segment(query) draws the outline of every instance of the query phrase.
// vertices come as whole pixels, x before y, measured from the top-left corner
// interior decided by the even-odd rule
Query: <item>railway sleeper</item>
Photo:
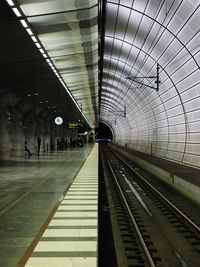
[[[177,218],[169,218],[169,217],[167,218],[171,220],[169,221],[179,227],[181,227],[183,225],[181,221]]]
[[[144,267],[144,264],[143,263],[141,264],[130,263],[132,262],[130,261],[128,261],[129,267]]]
[[[142,236],[145,241],[150,239],[150,237],[147,233],[146,235],[146,231]]]
[[[152,256],[153,260],[155,263],[160,262],[162,262],[162,259],[160,257],[156,256]],[[157,267],[157,264],[156,265]]]
[[[124,235],[125,234],[134,235],[133,232],[125,229],[124,231],[124,229],[120,229],[121,234]]]
[[[160,210],[164,213],[171,215],[171,212],[165,207],[162,206],[164,205],[157,205]]]
[[[142,256],[135,255],[134,251],[127,251],[126,254],[127,254],[127,258],[130,259],[144,262],[144,260]]]
[[[131,228],[123,225],[122,227],[120,224],[120,231],[122,232],[123,231],[132,233],[131,232],[129,229]]]
[[[130,221],[125,217],[124,213],[123,215],[120,214],[119,216],[117,213],[118,221],[119,221],[123,223],[124,221],[124,223],[128,223]]]
[[[148,247],[153,246],[153,242],[149,240],[145,240],[145,243]]]
[[[164,210],[164,215],[169,217],[170,218],[174,218],[174,216],[171,212],[166,210],[165,212]]]
[[[122,239],[124,243],[133,243],[133,240],[136,240],[136,237],[131,237],[133,238],[127,237],[123,237]]]
[[[145,265],[144,266],[145,262],[143,259],[138,260],[140,259],[129,259],[128,261],[128,265],[131,266],[135,266],[133,267],[139,266],[143,266],[144,267]]]
[[[135,242],[129,243],[124,243],[125,245],[125,249],[128,250],[133,250],[137,252],[141,253],[141,252],[138,247],[138,241],[136,240]]]
[[[150,247],[149,250],[149,251],[151,254],[152,255],[156,253],[157,253],[157,251],[154,247]]]
[[[120,234],[124,237],[128,237],[132,238],[133,235],[129,233],[125,232],[127,233],[122,233]]]
[[[145,225],[141,224],[139,224],[137,223],[138,228],[142,231],[144,232],[148,232],[147,231],[145,227]]]
[[[119,223],[121,228],[124,228],[129,229],[130,228],[130,224],[131,223],[127,222],[120,221]]]
[[[191,243],[192,245],[200,247],[200,241],[191,241]]]
[[[128,251],[135,251],[133,252],[137,255],[141,255],[142,254],[140,250],[138,248],[138,244],[136,244],[132,246],[127,246],[129,247],[125,246],[125,250]]]
[[[127,225],[128,224],[130,224],[129,220],[126,218],[126,215],[121,216],[123,215],[120,214],[119,216],[117,213],[117,218],[119,223]]]

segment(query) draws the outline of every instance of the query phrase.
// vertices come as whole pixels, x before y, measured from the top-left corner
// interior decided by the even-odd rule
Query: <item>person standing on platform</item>
[[[27,141],[25,141],[25,151],[29,152],[28,153],[29,159],[31,155],[31,153],[29,149]]]
[[[41,139],[38,135],[37,142],[37,153],[39,157],[40,154],[41,140]]]

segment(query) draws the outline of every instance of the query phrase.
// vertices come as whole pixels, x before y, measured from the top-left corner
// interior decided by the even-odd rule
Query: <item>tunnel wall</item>
[[[195,167],[200,167],[200,102],[200,90],[192,86],[191,88],[182,93],[178,92],[172,92],[176,89],[165,90],[167,91],[162,90],[158,93],[153,91],[147,96],[144,91],[140,91],[140,100],[137,100],[133,95],[127,100],[130,110],[126,118],[121,118],[118,120],[116,125],[111,125],[115,137],[114,142],[120,145],[129,147],[135,150],[150,154]]]
[[[132,148],[139,151],[195,167],[200,167],[200,54],[199,46],[200,40],[199,22],[199,1],[171,1],[167,15],[166,7],[159,1],[133,1],[133,7],[127,2],[117,5],[113,2],[109,4],[107,18],[110,22],[107,26],[106,31],[104,61],[104,76],[102,84],[101,120],[107,122],[113,130],[115,143]],[[159,78],[159,85],[157,89],[156,80],[147,77],[154,77],[158,68]],[[126,105],[126,116],[123,116],[123,109]],[[140,79],[130,79],[126,77],[140,77]],[[136,16],[141,24],[137,24]],[[149,6],[144,5],[148,2]]]

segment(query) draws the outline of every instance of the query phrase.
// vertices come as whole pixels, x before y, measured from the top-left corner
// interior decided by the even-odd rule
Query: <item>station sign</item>
[[[75,122],[71,123],[69,123],[68,126],[69,129],[75,129],[79,127],[79,124]]]

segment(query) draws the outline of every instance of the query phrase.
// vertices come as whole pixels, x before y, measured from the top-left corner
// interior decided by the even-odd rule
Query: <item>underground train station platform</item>
[[[97,183],[98,171],[98,145],[87,144],[82,148],[69,149],[65,151],[60,151],[44,154],[39,157],[33,155],[30,159],[18,158],[0,163],[1,176],[0,183],[0,248],[0,266],[8,267],[21,266],[55,266],[55,261],[59,262],[59,266],[80,266],[80,259],[83,259],[81,266],[96,266],[97,246],[97,201],[98,187]]]

